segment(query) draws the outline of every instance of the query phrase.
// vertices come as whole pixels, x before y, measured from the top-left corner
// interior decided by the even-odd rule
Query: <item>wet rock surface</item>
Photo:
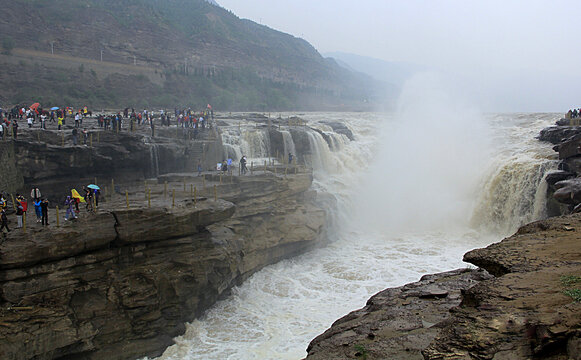
[[[235,179],[230,183],[219,184],[208,178],[207,195],[194,200],[186,194],[177,198],[175,207],[171,205],[172,200],[163,196],[165,183],[149,185],[158,196],[150,208],[141,193],[132,195],[132,207],[114,206],[125,200],[120,194],[102,204],[95,214],[82,212],[79,218],[56,227],[54,213],[50,218],[51,226],[43,229],[40,224],[31,223],[26,232],[14,229],[0,246],[0,359],[52,359],[61,357],[91,359],[133,359],[149,355],[158,355],[173,342],[172,338],[186,331],[184,323],[200,315],[233,287],[265,266],[306,251],[321,244],[326,212],[318,207],[310,190],[312,179],[310,172],[278,176],[268,173]],[[215,201],[210,196],[214,183],[222,196]],[[168,184],[174,190],[179,183]]]
[[[421,351],[426,348],[439,332],[450,316],[449,309],[460,304],[462,292],[482,280],[492,278],[486,271],[463,269],[443,273],[424,276],[417,282],[400,287],[385,290],[371,297],[364,308],[353,312],[335,322],[330,329],[313,340],[307,349],[308,354],[307,359],[355,359],[364,356],[371,359],[423,359]]]
[[[486,248],[474,250],[465,255],[464,260],[487,271],[461,270],[424,277],[419,282],[381,292],[370,299],[366,307],[354,312],[339,320],[328,330],[309,345],[307,359],[423,359],[581,359],[581,303],[566,295],[565,290],[581,289],[581,215],[576,214],[535,222],[521,227],[516,234]],[[579,279],[568,283],[563,279]]]

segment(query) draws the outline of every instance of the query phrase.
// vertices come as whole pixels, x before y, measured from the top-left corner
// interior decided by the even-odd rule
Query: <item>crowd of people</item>
[[[158,120],[161,126],[175,125],[179,127],[195,129],[195,136],[198,129],[211,128],[214,117],[212,107],[208,104],[206,109],[201,111],[194,111],[190,108],[174,108],[173,117],[171,112],[160,110],[156,112],[147,110],[137,111],[133,108],[127,108],[114,114],[100,114],[96,116],[98,127],[106,130],[121,131],[125,129],[133,132],[139,127],[150,126],[152,136],[155,136],[155,124]],[[59,130],[63,130],[68,118],[73,120],[75,129],[85,127],[83,131],[87,132],[86,128],[83,124],[83,119],[94,114],[86,106],[77,110],[71,107],[44,109],[37,103],[30,106],[26,105],[13,106],[10,110],[0,109],[0,137],[2,138],[10,132],[14,138],[18,137],[19,122],[26,121],[28,128],[38,127],[45,130],[49,126]],[[77,140],[78,131],[74,131],[74,139]],[[124,123],[129,125],[124,127]]]
[[[71,190],[71,194],[66,197],[64,204],[66,212],[64,221],[76,219],[80,214],[79,204],[84,203],[87,212],[93,212],[99,204],[100,190],[98,187],[93,188],[87,187],[83,188],[84,195],[82,196],[74,189]],[[36,218],[36,222],[44,226],[49,226],[48,216],[49,202],[47,198],[43,198],[39,188],[35,187],[31,190],[30,198],[34,207]],[[27,213],[29,207],[29,203],[25,196],[17,193],[13,199],[13,209],[17,222],[16,228],[23,228],[24,225],[23,218]],[[10,233],[9,223],[7,214],[8,210],[8,203],[7,194],[0,193],[0,231],[5,236],[5,231]]]
[[[572,119],[576,118],[581,117],[581,108],[577,109],[571,109],[566,113],[565,118],[568,119]]]

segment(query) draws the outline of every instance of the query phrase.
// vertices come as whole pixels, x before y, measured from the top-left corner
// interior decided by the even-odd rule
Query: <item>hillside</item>
[[[269,109],[359,107],[383,89],[369,77],[363,77],[339,66],[334,61],[326,60],[306,41],[238,17],[222,8],[201,0],[128,0],[121,2],[110,0],[16,0],[4,3],[0,20],[0,38],[4,52],[0,59],[1,103],[36,101],[39,97],[50,102],[86,102],[94,106],[121,105],[175,105],[212,102],[223,108],[232,107],[238,110],[253,109],[262,110]],[[66,59],[63,64],[54,59],[59,56]],[[118,64],[126,65],[131,68],[123,71]]]

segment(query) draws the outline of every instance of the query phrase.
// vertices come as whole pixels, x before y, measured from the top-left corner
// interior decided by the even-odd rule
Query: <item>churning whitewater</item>
[[[430,109],[414,108],[413,112],[403,106],[397,115],[373,113],[318,113],[296,114],[308,122],[312,157],[303,159],[314,168],[315,179],[314,186],[330,217],[328,235],[333,242],[328,246],[263,269],[234,290],[229,298],[219,302],[200,319],[188,324],[186,334],[175,339],[176,344],[167,349],[160,359],[298,359],[305,357],[308,343],[341,316],[364,305],[368,298],[380,290],[418,280],[423,275],[467,266],[461,260],[465,251],[497,241],[514,231],[521,224],[543,217],[545,188],[540,186],[545,172],[555,166],[552,149],[534,139],[539,130],[549,125],[557,116],[553,114],[518,114],[481,116],[463,109],[463,116],[455,116],[438,105],[439,100],[426,106]],[[233,124],[223,130],[223,140],[229,156],[236,158],[246,154],[250,161],[262,162],[268,155],[267,135],[249,123]],[[353,132],[355,140],[351,141],[344,135],[335,133],[325,122],[342,122]],[[292,153],[294,146],[290,132],[285,138],[285,148]]]

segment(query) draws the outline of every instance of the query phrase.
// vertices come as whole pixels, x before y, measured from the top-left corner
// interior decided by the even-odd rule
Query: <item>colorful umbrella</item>
[[[91,185],[86,186],[91,189],[100,190],[100,187],[94,184],[89,184]]]
[[[40,107],[40,103],[35,103],[31,105],[30,108],[30,109],[35,110],[39,107]]]
[[[49,110],[58,110],[61,108],[57,107],[53,107]]]
[[[85,202],[84,198],[75,190],[77,189],[73,189],[71,190],[72,196],[73,198],[78,199],[79,199],[80,202]]]

